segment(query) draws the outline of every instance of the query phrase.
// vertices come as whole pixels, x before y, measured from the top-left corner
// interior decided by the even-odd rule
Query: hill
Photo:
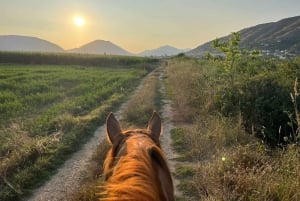
[[[140,56],[159,56],[157,57],[164,56],[170,56],[185,52],[189,51],[189,49],[178,49],[174,47],[167,45],[154,49],[150,50],[146,50],[138,54]]]
[[[61,52],[65,51],[62,48],[55,44],[45,40],[35,37],[26,36],[10,35],[3,35],[1,36],[0,37],[0,51],[20,51],[41,52]]]
[[[240,30],[241,41],[240,44],[241,48],[250,49],[257,49],[262,51],[265,55],[270,56],[284,57],[300,55],[300,16],[283,19],[277,22],[274,22],[262,24]],[[189,56],[200,57],[204,56],[207,52],[216,53],[211,46],[212,40],[186,53]],[[221,41],[227,40],[229,36],[221,37]]]
[[[96,40],[81,46],[81,47],[69,50],[67,51],[70,52],[78,53],[91,54],[100,54],[105,55],[103,54],[116,55],[127,55],[125,56],[132,55],[132,54],[120,47],[116,45],[109,41],[100,40]]]

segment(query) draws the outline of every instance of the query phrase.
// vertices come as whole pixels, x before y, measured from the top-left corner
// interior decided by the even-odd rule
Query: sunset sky
[[[0,35],[22,35],[38,37],[53,42],[65,49],[69,49],[77,47],[97,39],[108,40],[133,53],[140,52],[147,49],[152,49],[164,45],[170,45],[180,48],[193,48],[208,41],[228,34],[241,29],[258,24],[276,21],[285,18],[300,15],[300,0],[0,0]],[[75,16],[80,16],[84,21],[77,19],[77,26],[74,22]]]

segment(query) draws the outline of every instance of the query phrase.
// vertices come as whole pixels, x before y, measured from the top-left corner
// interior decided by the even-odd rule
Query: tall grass
[[[183,200],[299,200],[300,168],[299,146],[295,144],[288,145],[284,150],[267,146],[264,141],[255,137],[244,128],[245,124],[243,116],[240,111],[233,111],[237,115],[225,116],[219,112],[217,104],[220,94],[226,94],[228,91],[222,91],[226,85],[226,80],[222,79],[222,72],[218,70],[218,63],[203,60],[199,61],[192,60],[178,61],[175,58],[170,64],[167,69],[168,84],[170,93],[175,103],[175,110],[179,114],[175,117],[175,121],[181,121],[181,126],[172,131],[173,146],[179,154],[178,160],[186,162],[176,169],[176,173],[181,180],[179,186],[184,196]],[[278,60],[279,65],[283,64]]]

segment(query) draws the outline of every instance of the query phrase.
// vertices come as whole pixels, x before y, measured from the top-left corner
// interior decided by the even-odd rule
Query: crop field
[[[147,73],[143,68],[96,67],[57,65],[35,65],[13,64],[0,64],[0,178],[0,200],[13,200],[21,197],[37,184],[45,179],[67,158],[69,154],[79,149],[80,145],[92,134],[96,127],[103,123],[108,112],[114,110],[131,92],[137,86],[139,82]]]

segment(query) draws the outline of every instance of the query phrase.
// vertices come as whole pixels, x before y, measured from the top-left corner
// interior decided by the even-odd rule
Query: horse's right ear
[[[106,130],[109,141],[113,144],[117,141],[118,141],[119,138],[123,137],[122,131],[120,125],[118,121],[113,114],[114,113],[110,113],[107,118],[106,121]]]
[[[147,129],[151,131],[151,133],[152,137],[156,140],[158,140],[160,136],[162,127],[161,122],[161,120],[157,112],[155,111],[154,111],[152,116],[148,123],[148,125]]]

